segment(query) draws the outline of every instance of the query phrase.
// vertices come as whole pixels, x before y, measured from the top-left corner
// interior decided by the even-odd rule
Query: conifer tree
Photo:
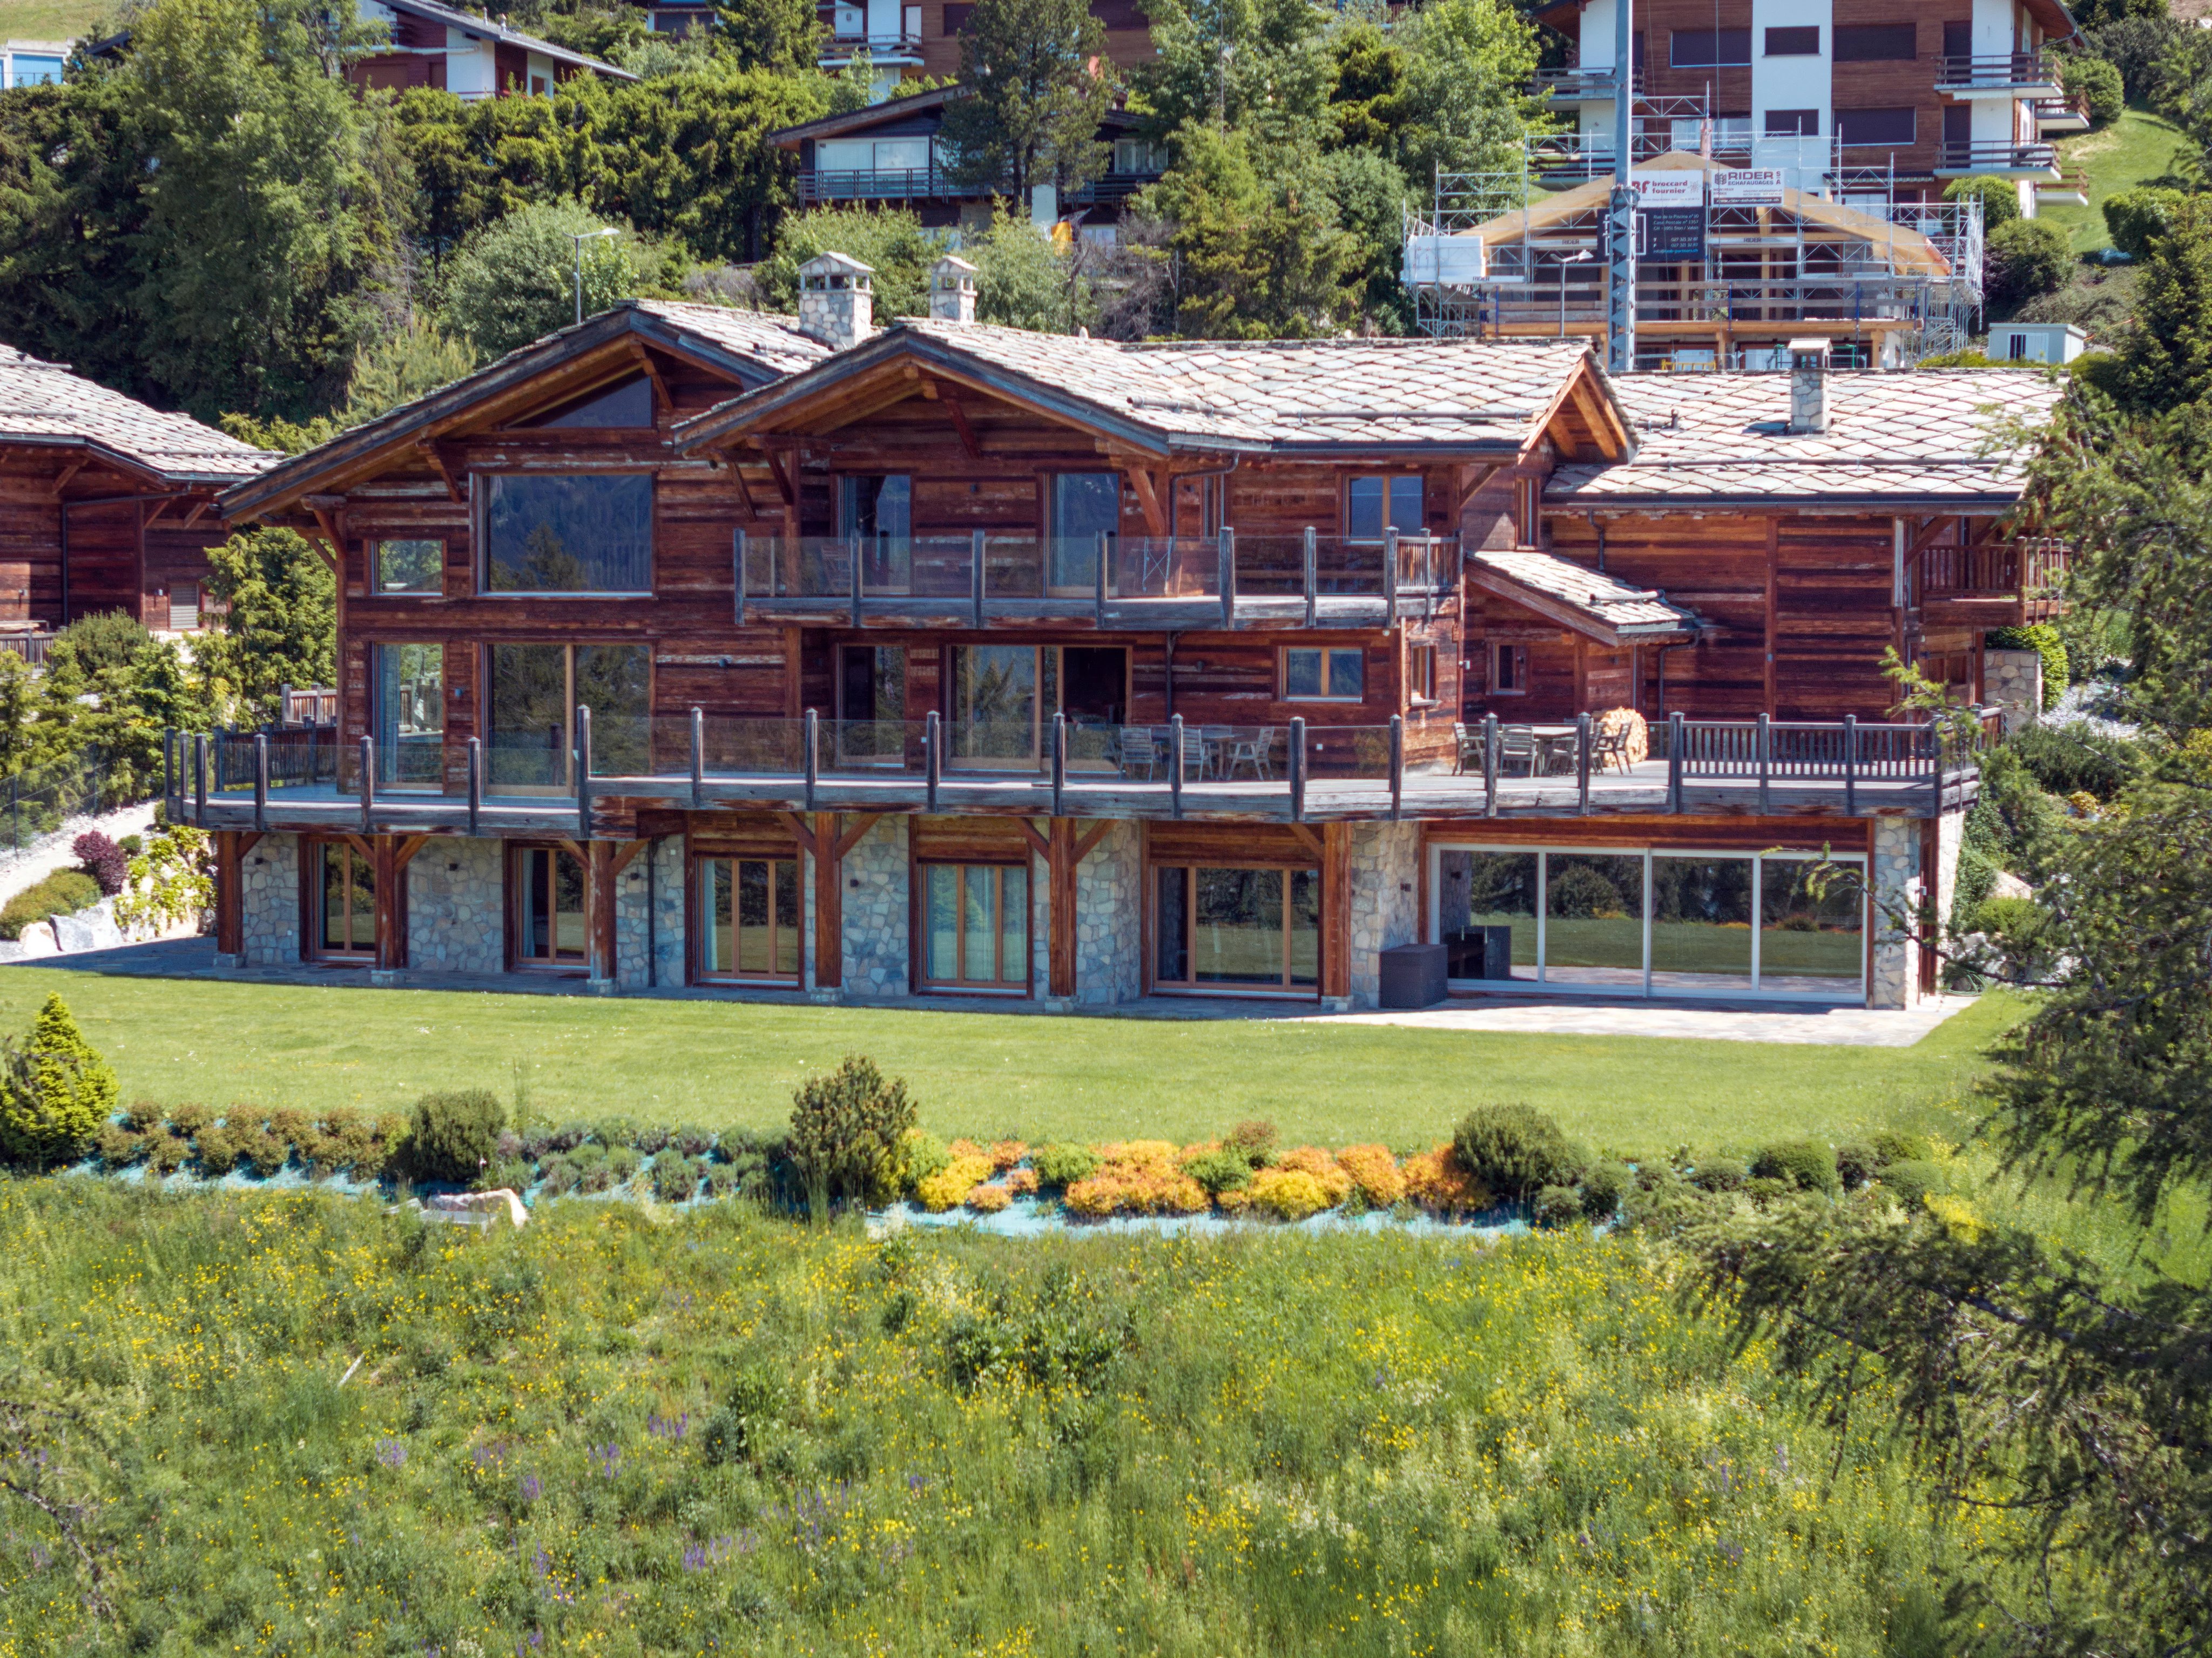
[[[86,1041],[62,998],[51,993],[34,1020],[27,1048],[7,1052],[4,1088],[0,1088],[0,1146],[12,1157],[43,1167],[79,1157],[116,1108],[119,1085],[112,1067]]]

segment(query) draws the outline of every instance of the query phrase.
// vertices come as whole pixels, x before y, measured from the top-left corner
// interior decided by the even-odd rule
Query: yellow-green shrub
[[[1317,1176],[1306,1169],[1276,1167],[1256,1172],[1248,1189],[1252,1206],[1287,1220],[1298,1221],[1336,1206],[1336,1200]]]
[[[960,1205],[993,1172],[988,1156],[974,1155],[954,1157],[946,1166],[918,1181],[915,1193],[923,1205],[933,1212],[942,1212]]]
[[[1281,1156],[1273,1166],[1275,1170],[1305,1174],[1312,1177],[1330,1200],[1325,1206],[1333,1207],[1343,1203],[1350,1195],[1355,1181],[1325,1149],[1310,1145],[1295,1148]]]
[[[1406,1180],[1389,1148],[1377,1144],[1344,1148],[1337,1153],[1336,1162],[1372,1206],[1388,1209],[1406,1196]]]

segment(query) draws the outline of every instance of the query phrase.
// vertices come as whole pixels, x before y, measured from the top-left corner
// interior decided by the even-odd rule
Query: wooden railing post
[[[1317,534],[1314,526],[1307,525],[1304,531],[1302,556],[1303,591],[1304,601],[1304,625],[1310,629],[1316,625],[1317,603]]]
[[[1220,592],[1222,627],[1224,631],[1233,630],[1236,626],[1235,597],[1236,576],[1234,530],[1225,525],[1218,533],[1218,576]]]
[[[809,707],[804,713],[802,736],[804,752],[804,809],[810,813],[814,812],[818,774],[818,739],[819,722],[817,710]]]
[[[574,780],[579,840],[588,842],[592,838],[591,816],[592,740],[591,713],[587,705],[578,704],[575,712],[575,747],[573,757],[575,771]]]
[[[360,769],[359,782],[361,829],[365,835],[373,832],[374,776],[375,762],[375,743],[372,736],[363,735],[359,740],[358,752]]]
[[[1397,612],[1398,563],[1398,530],[1393,526],[1385,529],[1383,558],[1383,586],[1385,602],[1385,628],[1394,625]]]
[[[690,710],[689,730],[690,763],[691,801],[694,809],[702,809],[704,805],[704,773],[703,710],[696,705]]]
[[[256,732],[254,738],[254,794],[253,821],[256,832],[266,831],[267,824],[267,807],[270,782],[270,750],[269,738],[267,732]]]
[[[1587,815],[1589,811],[1591,764],[1592,723],[1590,715],[1585,712],[1577,714],[1577,815]]]
[[[466,749],[467,822],[469,836],[473,839],[478,835],[483,791],[483,753],[481,739],[472,737],[467,739]]]
[[[1184,780],[1184,730],[1182,715],[1176,714],[1170,717],[1170,724],[1172,748],[1170,771],[1171,816],[1178,821],[1182,817],[1182,797]]]
[[[977,530],[971,533],[971,587],[974,625],[980,629],[984,625],[986,600],[986,537],[984,531]]]
[[[741,628],[745,625],[745,613],[747,592],[747,532],[742,528],[733,529],[733,624]]]
[[[1498,813],[1498,788],[1500,757],[1498,722],[1494,713],[1486,713],[1483,723],[1483,760],[1485,797],[1485,816],[1495,817]]]
[[[1846,816],[1856,816],[1856,792],[1858,752],[1858,735],[1856,714],[1845,714],[1844,720],[1844,801]]]
[[[942,764],[942,727],[939,712],[933,708],[927,713],[925,726],[925,752],[926,786],[927,810],[933,814],[937,811]]]
[[[1389,769],[1390,817],[1392,821],[1400,821],[1401,815],[1404,760],[1403,716],[1394,713],[1389,721]]]
[[[1057,818],[1064,816],[1063,803],[1066,765],[1067,727],[1065,712],[1056,712],[1054,716],[1051,762],[1052,816]]]
[[[1682,811],[1682,780],[1686,744],[1685,717],[1679,710],[1669,713],[1668,729],[1668,810],[1674,814]]]
[[[1291,822],[1301,823],[1304,821],[1307,765],[1306,738],[1306,724],[1303,716],[1294,716],[1291,722],[1289,761]]]
[[[1770,801],[1770,780],[1771,763],[1771,715],[1763,711],[1758,715],[1757,730],[1759,793],[1759,810],[1762,816],[1768,815]]]
[[[208,750],[207,738],[205,733],[196,733],[194,737],[194,805],[195,822],[198,827],[205,828],[208,790]],[[21,843],[20,834],[15,836],[17,845]]]

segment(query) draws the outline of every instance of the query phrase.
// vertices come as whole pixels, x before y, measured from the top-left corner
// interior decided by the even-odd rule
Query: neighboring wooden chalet
[[[356,0],[363,21],[385,22],[391,31],[389,46],[347,65],[346,77],[358,88],[402,91],[419,86],[443,89],[471,101],[494,97],[550,94],[560,83],[587,73],[609,81],[635,81],[635,75],[599,59],[508,27],[503,20],[438,3],[436,0]]]
[[[1864,580],[1866,485],[1835,496],[1833,521],[1780,488],[1712,502],[1706,529],[1647,530],[1725,486],[1750,451],[1819,474],[1942,476],[1997,383],[1898,376],[1924,438],[1869,437],[1847,411],[1827,437],[1775,437],[1728,380],[1614,383],[1579,342],[1416,339],[1126,344],[975,325],[973,269],[949,257],[933,271],[933,316],[874,327],[867,267],[828,253],[803,270],[800,320],[641,302],[592,319],[228,492],[227,513],[300,526],[341,566],[342,748],[218,755],[204,804],[197,754],[179,768],[176,807],[216,830],[221,951],[236,965],[308,959],[380,971],[570,974],[606,990],[692,984],[838,997],[1040,996],[1066,1006],[1172,993],[1376,1002],[1389,947],[1431,941],[1465,988],[1773,996],[1901,1005],[1927,971],[1857,897],[1808,879],[1822,853],[1859,865],[1889,899],[1943,901],[1972,774],[1936,726],[1879,718],[1846,727],[1896,616]],[[1655,507],[1688,465],[1653,428],[1702,387],[1734,413],[1711,416],[1720,471]],[[1894,495],[1916,560],[1942,543],[1926,520],[1996,510],[2000,468],[1974,506],[1949,483]],[[1785,656],[1771,701],[1741,704],[1745,570]],[[1735,547],[1771,515],[1789,557],[1753,565]],[[1649,575],[1647,549],[1704,536],[1707,556]],[[1802,711],[1812,725],[1706,715]],[[1790,380],[1758,388],[1790,421]]]
[[[204,625],[206,550],[229,533],[214,504],[218,492],[255,475],[277,459],[181,415],[157,410],[50,362],[0,346],[0,629],[48,630],[93,614],[121,610],[155,629],[189,631]]]

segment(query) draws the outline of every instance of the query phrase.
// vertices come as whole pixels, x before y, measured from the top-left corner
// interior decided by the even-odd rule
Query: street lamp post
[[[580,325],[584,320],[581,252],[581,246],[584,240],[617,236],[621,233],[616,228],[603,228],[588,233],[570,233],[575,252],[574,280],[575,321]]]

